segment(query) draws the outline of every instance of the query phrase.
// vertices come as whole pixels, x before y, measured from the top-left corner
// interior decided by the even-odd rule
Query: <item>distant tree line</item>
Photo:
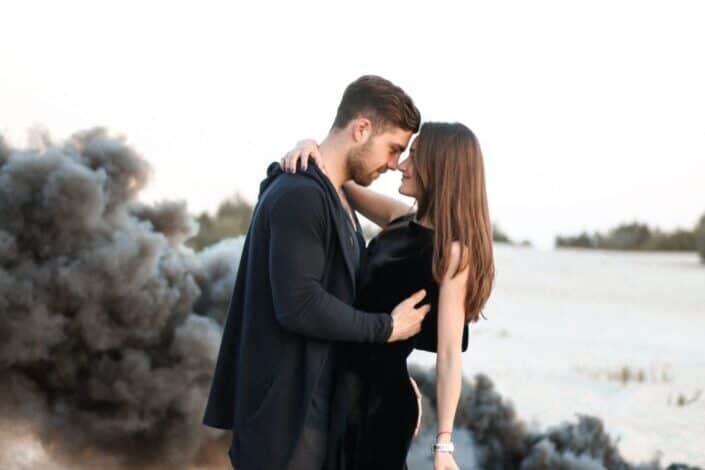
[[[252,205],[243,197],[238,192],[234,196],[220,203],[214,216],[204,211],[195,218],[200,227],[197,235],[187,240],[186,244],[196,251],[198,251],[223,239],[245,234],[248,230],[252,215],[253,209]]]
[[[185,244],[198,251],[223,239],[245,234],[248,229],[252,216],[253,206],[241,194],[237,193],[231,197],[221,202],[214,215],[204,212],[194,217],[199,225],[199,230],[197,235],[189,239]],[[493,223],[493,238],[494,242],[526,246],[531,246],[530,241],[526,240],[516,242],[509,238],[497,225]],[[379,232],[378,228],[370,224],[363,224],[363,233],[368,240]]]
[[[636,222],[622,224],[610,230],[605,234],[595,232],[591,234],[583,232],[576,236],[556,236],[555,241],[555,247],[575,247],[620,250],[671,251],[697,251],[705,264],[705,213],[703,215],[692,230],[678,229],[671,232],[662,231],[657,228],[651,229],[648,225]]]
[[[497,224],[493,224],[493,241],[499,243],[504,243],[514,245],[531,246],[531,242],[528,240],[522,240],[521,242],[517,242],[511,239],[506,233],[501,230]]]
[[[696,248],[699,254],[701,261],[705,264],[705,214],[703,214],[695,228]]]

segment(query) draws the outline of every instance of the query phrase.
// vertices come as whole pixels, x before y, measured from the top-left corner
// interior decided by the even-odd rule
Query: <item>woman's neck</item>
[[[417,220],[418,223],[429,228],[433,228],[433,225],[429,217],[428,218],[428,214],[425,214],[424,216],[418,219]]]

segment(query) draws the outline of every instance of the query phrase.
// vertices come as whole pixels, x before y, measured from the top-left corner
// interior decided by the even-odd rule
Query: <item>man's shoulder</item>
[[[292,174],[287,174],[279,175],[276,179],[261,197],[260,204],[266,207],[270,208],[284,204],[290,207],[300,206],[310,210],[312,205],[316,206],[325,207],[327,198],[325,189],[319,182],[312,178],[304,175]]]

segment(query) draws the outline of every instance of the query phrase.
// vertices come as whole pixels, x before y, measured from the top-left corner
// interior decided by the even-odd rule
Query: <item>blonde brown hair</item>
[[[422,125],[417,140],[413,159],[419,191],[417,219],[427,218],[434,226],[433,276],[439,284],[448,270],[452,243],[457,240],[461,248],[459,265],[453,277],[469,265],[465,308],[466,322],[477,322],[492,289],[495,275],[493,252],[492,231],[487,200],[483,158],[479,143],[473,132],[463,124],[428,122]]]

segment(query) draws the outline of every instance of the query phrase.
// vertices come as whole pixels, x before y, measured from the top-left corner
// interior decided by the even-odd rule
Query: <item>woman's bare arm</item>
[[[438,432],[446,432],[438,437],[438,441],[449,441],[451,437],[447,432],[452,432],[454,420],[461,392],[462,380],[462,337],[465,320],[465,309],[464,305],[469,271],[469,266],[455,276],[451,278],[460,263],[460,246],[456,241],[452,246],[449,266],[440,287],[438,314],[438,342],[436,366],[436,383],[438,426]]]
[[[391,220],[408,213],[412,212],[412,208],[398,200],[357,184],[352,181],[347,181],[343,187],[352,207],[381,228],[385,228]]]

